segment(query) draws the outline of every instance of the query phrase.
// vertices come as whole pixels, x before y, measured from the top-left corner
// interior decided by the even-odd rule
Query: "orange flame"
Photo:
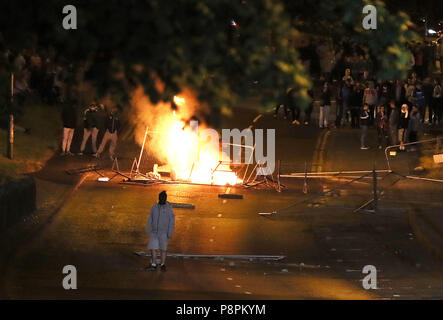
[[[180,95],[174,96],[173,101],[179,109],[171,111],[170,103],[160,103],[153,106],[144,94],[142,89],[138,89],[134,94],[132,104],[136,106],[137,111],[133,120],[136,125],[136,140],[141,146],[145,128],[149,126],[148,150],[154,153],[157,158],[169,165],[176,179],[195,183],[221,185],[234,185],[242,182],[230,168],[229,164],[220,163],[222,156],[218,145],[207,141],[197,133],[205,128],[204,124],[199,123],[198,131],[191,129],[184,119],[190,119],[196,112],[200,105],[190,90],[184,90]]]

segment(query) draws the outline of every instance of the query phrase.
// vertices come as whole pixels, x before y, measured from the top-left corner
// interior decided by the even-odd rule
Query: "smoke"
[[[204,125],[201,120],[207,111],[207,106],[199,102],[191,90],[185,88],[179,95],[175,96],[174,102],[177,109],[174,110],[172,102],[160,102],[153,105],[141,86],[131,93],[131,111],[129,115],[129,121],[135,129],[134,134],[135,142],[141,146],[143,142],[147,127],[148,131],[147,141],[145,147],[148,152],[164,163],[173,163],[176,156],[179,156],[178,150],[170,150],[172,146],[176,146],[172,149],[177,149],[177,137],[171,136],[171,128],[179,130],[188,126],[191,119],[197,119],[199,122],[199,126]]]
[[[218,132],[206,126],[201,120],[208,111],[207,106],[199,102],[191,90],[185,89],[179,94],[174,97],[173,102],[161,102],[153,105],[141,86],[132,92],[130,121],[135,129],[135,142],[141,146],[146,135],[145,149],[159,161],[168,165],[173,179],[188,181],[198,183],[224,185],[234,185],[241,182],[227,164],[222,164],[222,160]]]

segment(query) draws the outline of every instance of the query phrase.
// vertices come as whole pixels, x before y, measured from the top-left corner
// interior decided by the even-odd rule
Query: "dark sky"
[[[427,17],[430,25],[429,27],[436,25],[439,21],[443,20],[443,0],[385,0],[387,7],[394,11],[397,10],[402,10],[407,12],[412,18],[414,23],[419,23],[422,17]]]

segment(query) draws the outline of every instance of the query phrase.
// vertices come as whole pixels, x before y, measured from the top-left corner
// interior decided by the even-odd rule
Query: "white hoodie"
[[[171,238],[174,230],[175,222],[175,216],[172,210],[172,208],[169,202],[165,202],[167,203],[163,205],[157,204],[159,203],[154,204],[150,211],[149,217],[145,228],[145,232],[148,233],[153,232],[151,233],[167,234],[168,238]]]

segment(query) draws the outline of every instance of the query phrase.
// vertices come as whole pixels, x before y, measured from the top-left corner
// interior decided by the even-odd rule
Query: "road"
[[[341,182],[334,179],[310,179],[308,196],[302,193],[302,181],[295,179],[282,180],[287,188],[283,191],[189,185],[130,186],[118,183],[118,178],[108,183],[98,182],[96,174],[88,174],[74,192],[59,181],[48,182],[38,177],[39,186],[53,184],[52,188],[40,188],[41,198],[47,197],[48,190],[59,190],[53,201],[52,212],[36,213],[31,220],[15,228],[16,234],[12,239],[8,257],[3,259],[2,298],[17,299],[305,299],[443,299],[443,277],[440,273],[442,264],[416,240],[407,218],[410,185],[391,176],[385,178],[379,184],[386,187],[385,197],[380,200],[381,211],[376,214],[353,214],[353,210],[370,197],[371,187],[368,180],[359,181],[327,196],[315,196],[323,191],[337,187]],[[255,127],[277,128],[277,159],[281,159],[283,174],[303,170],[306,161],[314,171],[319,167],[329,170],[342,166],[362,169],[351,159],[346,162],[354,147],[353,143],[338,145],[346,131],[326,133],[312,127],[292,126],[267,114]],[[169,252],[196,254],[262,254],[285,255],[287,259],[277,262],[169,258],[167,273],[143,271],[149,259],[136,256],[133,252],[146,250],[147,235],[143,234],[148,212],[161,190],[167,190],[169,202],[194,203],[195,209],[175,209],[176,229],[169,245]],[[64,265],[74,265],[78,273],[78,290],[63,290]],[[374,265],[377,269],[377,290],[365,290],[362,286],[364,265]],[[248,119],[253,119],[254,111],[243,117],[237,117],[232,127],[244,128]],[[218,193],[243,193],[244,199],[219,199]],[[257,212],[268,212],[294,204],[270,217],[259,216]],[[438,193],[422,190],[441,208]],[[24,241],[21,237],[23,230],[28,230]],[[427,200],[416,193],[415,199]],[[368,158],[358,152],[357,157]]]

